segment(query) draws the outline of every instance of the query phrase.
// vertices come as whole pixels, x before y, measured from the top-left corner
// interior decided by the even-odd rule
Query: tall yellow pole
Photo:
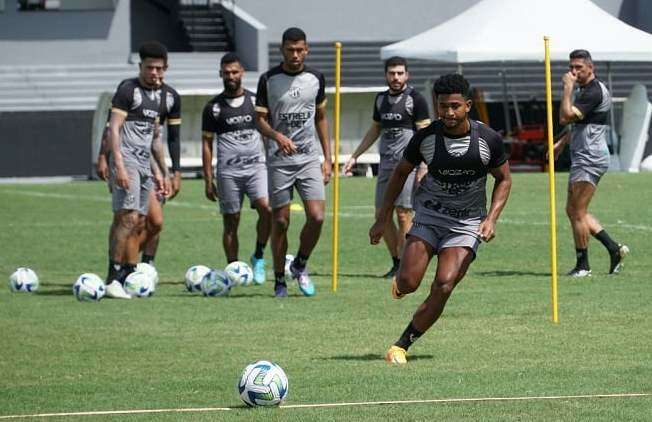
[[[549,37],[544,36],[545,54],[545,71],[546,93],[547,134],[548,136],[548,169],[549,181],[550,203],[550,232],[551,272],[552,317],[553,323],[558,323],[558,302],[557,279],[557,252],[556,229],[555,175],[553,137],[552,91],[551,82],[551,71],[549,47]]]
[[[338,256],[339,234],[339,162],[340,140],[340,86],[341,64],[341,50],[342,46],[340,42],[335,42],[336,57],[335,74],[335,91],[334,114],[334,135],[335,143],[333,153],[334,160],[333,165],[333,222],[332,245],[332,291],[337,292],[338,276]]]

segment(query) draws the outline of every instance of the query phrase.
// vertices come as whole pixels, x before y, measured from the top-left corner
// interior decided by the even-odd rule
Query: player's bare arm
[[[173,164],[173,171],[170,175],[171,191],[169,196],[169,200],[175,197],[179,192],[181,188],[181,172],[179,167],[180,153],[180,119],[168,120],[167,132],[168,134],[167,139],[169,155]]]
[[[324,182],[327,185],[330,180],[332,169],[332,157],[330,147],[330,139],[328,133],[328,124],[326,115],[325,104],[324,104],[316,108],[315,119],[315,125],[322,149],[324,157],[324,160],[322,164],[322,171]]]
[[[568,131],[562,135],[555,143],[553,147],[554,158],[556,161],[559,157],[564,148],[568,143],[570,140],[570,132]]]
[[[404,186],[405,182],[415,166],[407,160],[402,159],[392,173],[383,197],[384,198],[382,206],[378,213],[378,217],[369,232],[370,240],[370,244],[378,244],[382,236],[388,221],[392,214],[394,208],[394,204]]]
[[[205,195],[207,199],[214,202],[217,201],[217,196],[215,186],[213,179],[213,169],[212,165],[213,153],[213,140],[214,136],[212,132],[202,132],[202,167],[205,184]]]
[[[103,132],[97,159],[96,168],[96,173],[100,179],[106,181],[108,178],[109,173],[108,164],[110,130],[107,126]]]
[[[159,132],[159,136],[154,137],[152,143],[151,151],[160,172],[159,175],[160,179],[156,180],[159,190],[167,197],[170,193],[170,182],[168,170],[165,161],[165,156],[163,144]]]
[[[113,108],[111,114],[109,125],[110,147],[110,151],[113,156],[113,160],[115,164],[116,172],[116,184],[123,189],[129,189],[129,179],[124,164],[123,158],[120,149],[120,131],[126,119],[127,113],[124,111],[119,109]]]
[[[256,111],[256,124],[258,129],[263,136],[276,142],[283,153],[289,155],[296,153],[296,147],[292,140],[272,128],[268,121],[268,113],[266,112]]]
[[[491,201],[490,209],[486,218],[481,224],[479,228],[479,236],[483,241],[488,242],[492,240],[495,236],[495,229],[496,223],[508,199],[512,183],[511,175],[508,162],[504,162],[500,167],[489,170],[495,180]]]
[[[357,158],[369,149],[376,141],[380,135],[381,131],[381,126],[379,122],[373,121],[372,124],[364,136],[362,140],[349,159],[346,163],[343,169],[344,173],[348,173],[352,171],[353,166],[355,166],[357,162]]]
[[[582,116],[580,111],[572,105],[572,96],[575,85],[577,81],[577,77],[570,71],[563,75],[562,79],[563,87],[562,99],[560,105],[560,122],[562,125],[566,125],[580,119]]]

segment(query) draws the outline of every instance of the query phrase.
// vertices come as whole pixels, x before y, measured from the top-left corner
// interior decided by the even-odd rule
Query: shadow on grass
[[[37,295],[41,296],[69,296],[73,294],[71,286],[66,288],[61,288],[44,290],[40,290],[36,292]]]
[[[340,355],[322,358],[324,360],[333,360],[356,361],[374,361],[381,360],[384,358],[382,354],[377,354],[367,353],[369,354],[357,355]],[[434,359],[434,355],[428,354],[417,354],[415,355],[409,354],[408,358],[410,361],[417,360],[429,360]]]
[[[523,276],[546,277],[550,277],[551,273],[547,272],[520,271],[516,270],[498,270],[494,271],[485,271],[475,272],[476,275],[488,277],[495,277],[518,276]]]
[[[376,278],[381,280],[385,280],[382,276],[378,274],[360,273],[340,273],[342,272],[338,273],[339,277],[362,278]],[[309,274],[316,276],[331,277],[333,273],[322,273],[316,272],[312,273],[312,272]]]

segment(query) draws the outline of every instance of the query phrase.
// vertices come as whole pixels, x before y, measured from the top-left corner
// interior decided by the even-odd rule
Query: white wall
[[[284,29],[291,26],[297,26],[305,30],[309,41],[389,41],[400,40],[431,28],[462,12],[480,0],[330,0],[326,1],[310,0],[235,0],[236,4],[267,26],[269,42],[279,42]],[[623,0],[593,0],[596,4],[617,17]],[[528,1],[546,1],[544,0],[525,0],[523,4],[524,12]]]

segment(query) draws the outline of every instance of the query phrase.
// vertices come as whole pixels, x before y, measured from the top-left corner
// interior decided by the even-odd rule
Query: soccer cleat
[[[621,271],[622,267],[622,262],[626,256],[630,251],[628,246],[622,244],[618,244],[618,250],[614,253],[610,255],[610,267],[609,274],[617,274]]]
[[[394,299],[401,299],[405,297],[405,294],[400,292],[397,287],[397,282],[396,277],[392,277],[391,290],[391,294]]]
[[[106,297],[118,299],[130,299],[133,297],[127,293],[120,282],[114,279],[111,283],[106,286]]]
[[[257,259],[253,254],[250,259],[254,276],[253,280],[255,284],[259,285],[264,283],[266,278],[265,265],[265,261],[263,258]]]
[[[276,283],[274,289],[275,297],[281,298],[286,297],[288,296],[287,292],[287,288],[286,284],[278,283]]]
[[[308,274],[307,267],[305,267],[301,270],[297,269],[294,264],[294,261],[290,265],[290,270],[293,278],[297,280],[300,289],[304,296],[314,296],[316,292],[315,287]]]
[[[381,278],[388,278],[386,279],[393,278],[396,274],[397,272],[399,267],[397,265],[393,265],[388,272],[381,276]]]
[[[385,359],[388,363],[398,365],[405,365],[407,362],[407,351],[399,346],[394,345],[390,347],[390,348],[385,355]]]
[[[573,269],[566,274],[566,275],[570,277],[577,278],[589,277],[593,274],[592,273],[590,269],[585,269],[573,268]]]

